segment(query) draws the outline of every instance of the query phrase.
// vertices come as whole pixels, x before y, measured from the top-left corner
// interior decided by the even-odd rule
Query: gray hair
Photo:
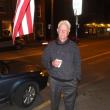
[[[58,28],[63,24],[65,24],[68,28],[68,29],[70,33],[71,26],[70,22],[67,20],[61,20],[58,24]]]

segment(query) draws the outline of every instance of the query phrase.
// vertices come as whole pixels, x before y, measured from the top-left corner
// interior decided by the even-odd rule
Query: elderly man
[[[51,110],[58,110],[59,108],[60,101],[61,97],[61,94],[63,94],[65,109],[66,110],[74,110],[74,106],[77,92],[77,83],[79,79],[80,81],[81,75],[80,58],[79,50],[76,44],[68,38],[69,33],[71,28],[71,25],[68,20],[63,20],[58,23],[57,34],[58,32],[58,38],[55,40],[50,42],[46,48],[45,49],[42,58],[43,63],[45,67],[48,71],[50,77],[51,93]]]

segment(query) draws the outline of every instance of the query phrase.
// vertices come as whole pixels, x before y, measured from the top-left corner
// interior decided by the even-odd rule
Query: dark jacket
[[[67,41],[63,44],[61,44],[57,41],[59,40],[53,40],[55,41],[51,41],[47,46],[44,51],[42,58],[43,63],[45,67],[48,71],[49,75],[54,78],[64,80],[71,80],[75,79],[80,80],[81,76],[81,69],[80,62],[80,58],[79,47],[78,49],[77,44],[70,40]],[[60,68],[56,68],[51,65],[51,61],[56,59],[61,59],[62,61],[61,67]]]

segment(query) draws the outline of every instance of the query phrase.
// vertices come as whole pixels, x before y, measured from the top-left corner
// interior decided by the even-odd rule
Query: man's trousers
[[[65,107],[65,110],[74,110],[75,101],[77,93],[77,81],[76,80],[66,81],[60,81],[53,78],[50,78],[51,93],[51,110],[59,110],[59,106],[61,98],[61,93],[63,95],[64,103]]]

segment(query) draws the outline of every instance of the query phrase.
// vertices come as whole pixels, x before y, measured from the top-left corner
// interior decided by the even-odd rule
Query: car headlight
[[[40,72],[40,75],[44,77],[46,75],[42,72]]]
[[[43,77],[48,76],[48,74],[46,70],[44,70],[40,72],[40,75]]]

